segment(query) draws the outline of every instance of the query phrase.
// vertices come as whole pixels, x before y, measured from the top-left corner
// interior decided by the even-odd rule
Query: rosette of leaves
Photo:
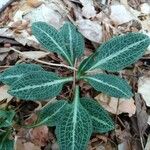
[[[58,95],[61,91],[64,84],[68,82],[72,82],[75,80],[84,80],[93,87],[96,91],[105,93],[111,96],[121,98],[121,97],[129,99],[132,95],[132,90],[127,81],[117,76],[112,75],[113,72],[119,71],[132,64],[138,60],[145,52],[150,43],[150,39],[148,36],[141,33],[130,33],[123,35],[114,37],[103,44],[90,56],[82,61],[74,71],[76,71],[77,77],[59,77],[56,73],[44,71],[39,65],[31,64],[18,64],[11,68],[4,71],[0,76],[0,81],[11,86],[8,92],[12,95],[25,100],[40,100],[49,99]],[[100,133],[104,133],[114,129],[114,125],[108,113],[93,99],[84,97],[80,99],[79,92],[79,88],[77,85],[72,103],[64,100],[60,100],[54,103],[47,105],[37,113],[38,115],[38,120],[32,127],[41,125],[56,126],[56,135],[58,140],[59,146],[61,150],[86,150],[92,132]],[[51,26],[43,22],[37,22],[32,24],[32,33],[34,35],[44,48],[51,52],[55,52],[59,55],[61,55],[68,64],[73,69],[76,59],[82,56],[85,48],[84,43],[84,39],[73,24],[69,22],[67,22],[58,30]],[[102,69],[108,72],[111,72],[111,74],[98,74],[90,75],[88,74],[96,69]]]

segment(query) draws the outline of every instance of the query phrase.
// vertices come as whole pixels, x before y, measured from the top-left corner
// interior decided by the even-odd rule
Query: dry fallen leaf
[[[118,99],[113,97],[110,97],[102,93],[98,95],[94,98],[109,112],[115,114],[128,113],[130,118],[134,113],[135,115],[136,107],[134,103],[134,101],[131,97],[131,99],[122,99],[124,98],[119,99],[119,106],[118,103]],[[117,111],[117,107],[118,105],[118,109]]]
[[[49,54],[48,52],[38,51],[30,51],[26,52],[22,52],[22,55],[27,58],[34,59],[36,59],[43,58]]]
[[[8,54],[9,53],[0,53],[0,62],[1,62],[5,59]]]
[[[82,10],[82,14],[84,17],[89,18],[96,16],[96,11],[94,7],[93,1],[91,0],[80,0],[80,2],[81,2],[83,6]]]
[[[5,101],[0,104],[0,108],[5,108],[10,100],[14,97],[12,96],[11,95],[7,93],[8,89],[9,88],[5,85],[3,86],[1,86],[0,89],[0,102],[3,100],[7,100]]]
[[[9,101],[13,98],[12,97],[11,95],[7,93],[8,90],[8,86],[4,85],[5,86],[1,86],[0,89],[0,101],[5,100],[3,99],[7,99],[7,101]]]
[[[16,137],[15,140],[16,138],[15,145],[15,150],[40,150],[42,149],[38,146],[37,146],[30,142],[27,142],[23,139]]]
[[[137,124],[135,124],[139,127],[137,128],[138,130],[138,134],[141,136],[139,137],[144,139],[144,135],[148,125],[147,123],[148,119],[148,115],[146,111],[147,109],[145,104],[143,100],[140,95],[141,94],[136,93],[135,96],[135,104],[137,109],[136,112],[136,118],[132,118],[135,119],[137,119]]]
[[[150,5],[148,3],[144,3],[140,5],[141,12],[144,14],[149,15],[150,13]]]
[[[0,10],[5,6],[6,6],[7,3],[11,2],[11,0],[1,0],[0,3]]]
[[[150,77],[144,77],[146,76],[139,78],[138,83],[138,93],[140,93],[141,94],[143,98],[146,103],[147,106],[150,107]]]
[[[57,4],[50,2],[45,3],[47,2],[44,3],[46,4],[41,4],[38,8],[34,9],[32,9],[29,13],[24,16],[24,19],[29,20],[30,20],[30,24],[31,23],[39,21],[42,21],[54,26],[54,27],[58,29],[59,28],[62,26],[64,18],[66,14],[63,10],[59,8]]]
[[[110,10],[111,8],[111,13],[110,17],[111,19],[114,23],[119,25],[130,21],[133,19],[135,19],[135,17],[128,11],[124,5],[118,4],[113,4],[115,5],[111,5]]]
[[[42,3],[42,1],[36,0],[27,0],[27,4],[32,7],[36,7],[35,8],[40,6]]]
[[[130,150],[132,148],[130,144],[129,145],[129,141],[124,141],[124,142],[118,145],[118,150]]]
[[[30,136],[29,134],[31,142],[35,144],[36,145],[41,146],[45,146],[47,143],[49,138],[48,133],[48,127],[46,126],[41,126],[30,130]]]
[[[34,8],[28,5],[26,0],[22,0],[19,4],[19,8],[15,11],[14,12],[11,19],[8,23],[8,27],[11,27],[9,28],[4,28],[0,29],[0,35],[3,36],[5,35],[6,37],[13,38],[20,43],[25,46],[26,45],[31,46],[37,48],[39,48],[39,44],[31,34],[30,32],[29,34],[31,24],[34,22],[41,21],[45,22],[53,26],[58,29],[59,28],[62,26],[65,19],[67,15],[65,6],[63,5],[61,1],[57,0],[47,1],[42,1],[42,4],[36,8]],[[39,1],[40,2],[42,0],[36,0],[36,1],[32,0],[28,0],[28,3],[35,5],[32,3],[37,3],[37,1]],[[21,24],[15,28],[14,28],[17,22],[22,22],[22,24]],[[14,31],[18,31],[18,27],[20,29],[17,33]]]
[[[83,35],[84,36],[88,39],[94,42],[99,43],[101,42],[102,38],[102,28],[100,24],[98,22],[89,20],[87,19],[79,19],[81,20],[77,20],[76,22],[78,26],[79,32],[81,32]]]

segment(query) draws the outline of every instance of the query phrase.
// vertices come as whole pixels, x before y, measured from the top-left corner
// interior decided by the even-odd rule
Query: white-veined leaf
[[[92,133],[92,121],[90,116],[86,110],[81,104],[79,98],[79,94],[78,87],[77,87],[75,96],[74,101],[68,108],[67,111],[64,112],[63,117],[62,117],[60,122],[56,127],[56,134],[58,141],[60,150],[87,150],[87,148],[88,142]]]
[[[24,75],[32,72],[39,71],[43,71],[43,68],[39,65],[32,64],[28,64],[22,63],[24,64],[18,64],[12,67],[7,69],[2,73],[1,73],[0,77],[0,81],[6,84],[10,85],[14,82],[20,78]]]
[[[60,30],[60,34],[64,37],[65,44],[69,54],[72,61],[74,62],[74,59],[80,57],[83,53],[85,44],[84,46],[84,39],[82,35],[78,32],[76,28],[72,23],[68,22],[66,22]]]
[[[92,87],[98,91],[108,94],[109,96],[121,98],[123,97],[126,98],[130,98],[132,95],[131,87],[129,85],[126,81],[119,77],[112,75],[102,74],[98,74],[100,75],[88,76],[84,76],[83,79],[84,79],[88,82],[89,82]]]
[[[16,113],[12,110],[10,111],[4,110],[0,110],[0,128],[4,127],[8,127],[12,125],[13,123],[13,118],[15,114]]]
[[[12,84],[10,89],[9,92],[12,95],[22,99],[29,100],[41,100],[51,98],[56,96],[61,92],[63,84],[65,83],[73,80],[72,77],[68,78],[61,78],[57,76],[57,74],[51,72],[41,71],[39,72],[34,72],[30,74],[24,76]]]
[[[88,70],[90,68],[91,68],[94,63],[95,53],[91,55],[87,58],[82,61],[79,66],[78,72],[78,76],[79,76],[83,74],[84,74],[84,72]]]
[[[94,132],[104,133],[114,129],[114,124],[111,118],[107,112],[108,111],[104,110],[102,106],[94,100],[90,98],[85,97],[81,98],[81,101],[80,101],[82,105],[89,113],[91,115],[93,127]]]
[[[37,122],[33,125],[31,126],[33,127],[42,126],[40,125],[54,126],[59,122],[61,117],[63,116],[63,112],[65,111],[68,104],[67,101],[63,100],[58,100],[60,101],[57,101],[53,103],[51,103],[45,106],[37,113],[38,117],[38,118]]]
[[[52,52],[55,52],[62,55],[67,60],[70,65],[72,65],[72,63],[70,57],[66,48],[65,43],[61,34],[59,34],[59,32],[53,27],[43,22],[36,22],[32,24],[32,32],[33,34],[42,45],[45,48]]]
[[[10,136],[11,131],[6,131],[6,134],[5,132],[1,134],[0,135],[0,150],[14,150],[14,141],[9,139],[9,134]]]
[[[147,35],[140,33],[128,33],[128,34],[115,37],[109,40],[103,44],[98,48],[96,54],[95,52],[94,64],[89,68],[86,70],[93,70],[97,68],[103,69],[109,71],[114,71],[112,72],[118,71],[132,64],[138,60],[145,52],[150,43],[150,39]]]

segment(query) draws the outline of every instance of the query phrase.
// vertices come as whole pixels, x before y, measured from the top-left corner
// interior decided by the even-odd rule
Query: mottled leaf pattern
[[[88,76],[84,76],[83,79],[84,79],[88,82],[89,82],[92,87],[98,91],[108,94],[109,96],[121,98],[122,97],[126,98],[130,98],[132,95],[131,88],[126,81],[119,77],[112,75],[102,74],[98,74],[100,75]]]
[[[84,44],[84,39],[82,35],[78,32],[76,28],[72,23],[68,22],[66,22],[60,30],[60,34],[64,37],[65,44],[69,54],[72,61],[73,63],[74,61],[74,59],[77,58],[83,54],[84,48],[85,47]]]
[[[76,95],[74,101],[68,108],[68,109],[64,114],[60,122],[56,127],[56,134],[59,145],[59,149],[62,150],[87,150],[87,145],[91,135],[92,131],[92,121],[90,116],[80,103],[79,97],[78,90],[76,90]]]
[[[74,80],[71,78],[73,77],[67,78],[62,78],[58,77],[55,73],[43,71],[37,73],[35,72],[31,73],[31,74],[24,76],[12,84],[10,89],[9,92],[12,95],[22,99],[29,100],[42,100],[54,97],[58,95],[61,92],[63,84],[66,82]]]
[[[22,63],[24,64],[18,64],[12,67],[7,69],[2,73],[1,73],[0,77],[0,81],[6,84],[10,85],[14,82],[20,78],[24,75],[32,72],[38,71],[42,71],[44,69],[39,65],[32,64],[28,64]]]
[[[61,34],[59,34],[59,32],[53,27],[43,22],[36,22],[32,24],[32,32],[33,34],[42,45],[45,48],[52,52],[55,52],[61,55],[67,60],[70,65],[74,65],[72,63],[66,47],[65,44],[65,43]]]
[[[45,106],[38,112],[38,119],[35,125],[32,126],[32,127],[44,125],[50,126],[54,126],[58,123],[60,119],[63,115],[64,110],[65,111],[68,104],[67,101],[63,100],[59,100],[59,101],[52,103],[49,104]]]
[[[0,128],[4,127],[8,127],[12,125],[13,121],[12,121],[15,114],[15,112],[11,110],[11,111],[4,110],[0,110]]]
[[[92,120],[93,128],[94,132],[104,133],[114,129],[114,124],[112,120],[108,114],[106,110],[104,110],[102,106],[99,103],[92,99],[90,98],[85,97],[81,98],[81,103],[84,108],[88,111],[91,116]]]

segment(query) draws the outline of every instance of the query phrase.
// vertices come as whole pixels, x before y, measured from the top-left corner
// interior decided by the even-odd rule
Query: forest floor
[[[38,21],[44,21],[58,29],[68,20],[77,26],[79,32],[85,37],[86,45],[83,59],[93,53],[97,47],[114,36],[124,34],[130,32],[141,32],[150,36],[150,0],[0,0],[0,72],[18,63],[31,63],[40,64],[45,70],[57,72],[59,75],[66,76],[71,73],[69,71],[61,67],[55,67],[35,61],[36,59],[46,62],[59,63],[63,64],[64,63],[61,57],[54,53],[49,53],[43,49],[32,34],[30,28],[32,23]],[[109,97],[104,94],[96,92],[88,85],[84,83],[81,85],[82,89],[81,95],[93,97],[110,113],[115,123],[115,130],[105,134],[93,134],[89,143],[89,150],[150,150],[150,46],[143,57],[139,61],[119,72],[115,74],[127,80],[132,87],[134,95],[131,99],[126,100]],[[8,87],[2,84],[0,86],[0,109],[11,108],[17,111],[14,120],[13,132],[10,138],[15,139],[15,150],[58,150],[57,140],[54,131],[55,128],[49,128],[45,126],[27,129],[22,126],[32,124],[36,118],[35,112],[43,107],[48,101],[40,101],[36,102],[30,101],[24,101],[13,97],[7,93]],[[70,93],[71,85],[66,85],[59,96],[58,99],[70,99]]]

